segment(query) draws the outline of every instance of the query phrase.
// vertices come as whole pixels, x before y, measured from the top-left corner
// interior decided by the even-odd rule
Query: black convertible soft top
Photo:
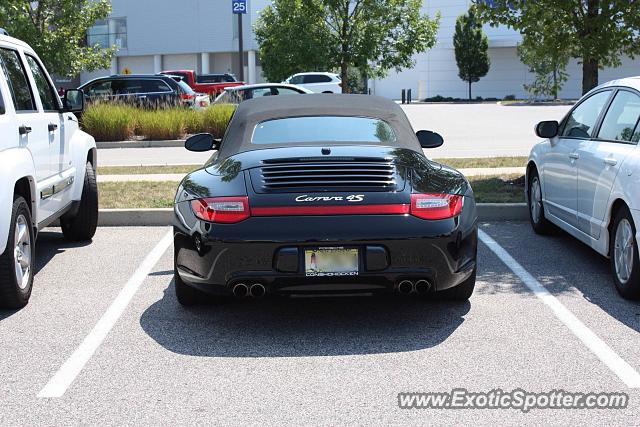
[[[292,143],[261,145],[251,144],[252,135],[257,124],[270,120],[293,117],[326,116],[355,117],[364,117],[384,120],[392,127],[396,135],[394,146],[410,149],[422,153],[418,140],[404,112],[395,102],[381,97],[365,95],[309,94],[295,96],[274,96],[257,98],[240,103],[230,123],[220,150],[220,155],[223,159],[237,153],[275,147],[290,147]],[[300,143],[301,146],[343,145],[363,144],[361,143],[340,143],[328,141],[309,143]]]

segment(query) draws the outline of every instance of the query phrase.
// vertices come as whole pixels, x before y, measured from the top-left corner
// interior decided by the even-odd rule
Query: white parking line
[[[479,239],[505,263],[522,281],[530,290],[550,308],[558,319],[594,354],[614,373],[630,388],[640,388],[640,374],[583,323],[542,285],[529,273],[503,248],[494,240],[483,231],[479,229]]]
[[[94,327],[79,346],[38,394],[39,398],[54,398],[61,397],[79,374],[101,344],[121,316],[135,294],[148,275],[172,243],[173,232],[169,231],[147,256]]]

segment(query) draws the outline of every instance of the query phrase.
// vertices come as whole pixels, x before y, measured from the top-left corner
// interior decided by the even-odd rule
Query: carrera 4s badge
[[[337,196],[313,196],[303,195],[296,197],[295,201],[300,203],[321,202],[325,202],[344,201],[351,202],[355,203],[364,201],[365,195],[359,194],[360,195]]]

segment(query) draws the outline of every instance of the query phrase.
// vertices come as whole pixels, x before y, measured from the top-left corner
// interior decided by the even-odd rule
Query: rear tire
[[[35,239],[29,207],[25,199],[15,195],[14,200],[7,244],[5,251],[0,257],[0,308],[13,309],[18,309],[27,305],[32,291],[34,271],[35,249]]]
[[[623,298],[633,300],[640,299],[640,263],[637,240],[636,239],[636,228],[629,210],[626,206],[617,212],[613,224],[610,237],[610,259],[613,279],[616,289]]]
[[[447,289],[436,293],[437,297],[441,299],[453,301],[467,301],[472,295],[475,287],[477,268],[474,268],[472,273],[469,278],[460,284],[452,288]]]
[[[533,169],[528,180],[529,185],[528,192],[527,202],[531,226],[536,234],[544,235],[550,233],[552,226],[550,222],[546,219],[542,197],[542,189],[540,179],[537,170]]]
[[[98,221],[98,191],[95,172],[90,162],[86,163],[86,171],[81,199],[77,214],[73,217],[67,218],[65,217],[61,218],[61,226],[63,234],[68,240],[78,242],[91,240],[95,234]]]

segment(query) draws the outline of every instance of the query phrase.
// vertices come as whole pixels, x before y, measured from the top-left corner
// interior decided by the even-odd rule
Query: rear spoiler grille
[[[259,167],[257,191],[262,193],[269,192],[286,192],[299,190],[304,191],[348,190],[375,191],[396,191],[398,180],[396,165],[388,161],[378,162],[380,161],[370,162],[359,160],[352,162],[311,162],[300,164],[282,164]],[[252,176],[252,180],[256,185],[256,181]]]

